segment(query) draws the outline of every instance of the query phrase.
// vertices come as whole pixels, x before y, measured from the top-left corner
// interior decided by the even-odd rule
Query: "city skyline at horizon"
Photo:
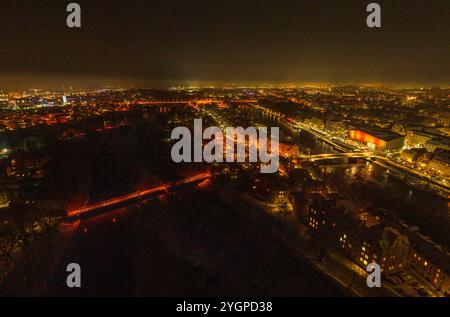
[[[278,82],[274,81],[225,81],[203,80],[139,80],[127,78],[107,78],[103,77],[99,78],[88,77],[46,76],[22,76],[18,79],[7,78],[0,76],[0,91],[8,92],[9,91],[44,90],[78,89],[82,90],[87,89],[117,88],[130,89],[159,89],[164,90],[176,88],[221,88],[225,89],[238,88],[305,88],[323,88],[330,87],[349,86],[365,88],[382,88],[398,90],[407,89],[429,89],[433,88],[450,89],[450,82],[419,83],[409,82],[390,82],[350,81],[346,82],[306,81],[282,81]]]

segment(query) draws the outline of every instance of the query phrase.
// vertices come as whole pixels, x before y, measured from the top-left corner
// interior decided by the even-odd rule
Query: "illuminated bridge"
[[[67,212],[67,218],[74,218],[83,215],[95,212],[108,207],[112,207],[129,203],[145,198],[152,194],[163,193],[171,188],[188,184],[202,181],[207,179],[211,177],[211,173],[207,172],[205,173],[201,173],[194,176],[173,182],[157,186],[153,188],[135,192],[133,193],[120,196],[107,200],[92,204],[87,205],[81,208]]]
[[[326,154],[308,155],[304,155],[300,156],[300,158],[307,159],[313,161],[327,160],[331,159],[350,158],[367,158],[373,156],[374,156],[374,154],[370,152],[351,152],[349,153],[336,153]]]

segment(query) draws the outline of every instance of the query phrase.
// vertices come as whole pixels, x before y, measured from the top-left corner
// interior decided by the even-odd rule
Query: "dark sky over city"
[[[366,6],[371,0],[120,0],[77,0],[82,8],[82,29],[70,29],[65,25],[67,0],[4,0],[0,6],[0,88],[9,86],[79,84],[91,84],[113,79],[131,84],[145,86],[170,82],[277,83],[325,82],[329,83],[364,82],[418,84],[448,84],[450,80],[450,0],[402,0],[376,1],[382,6],[382,29],[369,29],[366,25]]]

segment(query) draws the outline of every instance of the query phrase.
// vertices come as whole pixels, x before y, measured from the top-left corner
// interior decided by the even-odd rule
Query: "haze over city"
[[[69,30],[65,24],[67,2],[47,0],[36,2],[20,0],[3,4],[0,14],[3,44],[0,53],[0,83],[10,88],[61,88],[61,81],[68,86],[102,85],[109,82],[138,87],[165,87],[176,84],[242,84],[269,83],[274,84],[297,83],[369,83],[419,85],[431,86],[448,84],[450,67],[448,46],[450,11],[448,1],[435,0],[424,2],[419,0],[405,1],[380,1],[382,8],[382,28],[370,29],[365,25],[367,3],[359,0],[344,1],[272,1],[268,0],[224,1],[139,0],[135,1],[79,1],[82,11],[82,28]]]

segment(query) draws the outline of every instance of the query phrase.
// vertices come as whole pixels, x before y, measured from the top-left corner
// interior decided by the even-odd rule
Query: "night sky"
[[[67,14],[65,9],[70,0],[2,0],[0,6],[0,89],[31,85],[90,84],[115,80],[132,85],[148,86],[160,84],[189,82],[232,83],[300,83],[307,82],[350,83],[363,82],[449,85],[450,78],[450,0],[394,0],[376,1],[382,6],[382,29],[369,29],[366,25],[366,7],[372,0],[125,0],[77,0],[82,8],[82,29],[68,29],[65,23]]]

